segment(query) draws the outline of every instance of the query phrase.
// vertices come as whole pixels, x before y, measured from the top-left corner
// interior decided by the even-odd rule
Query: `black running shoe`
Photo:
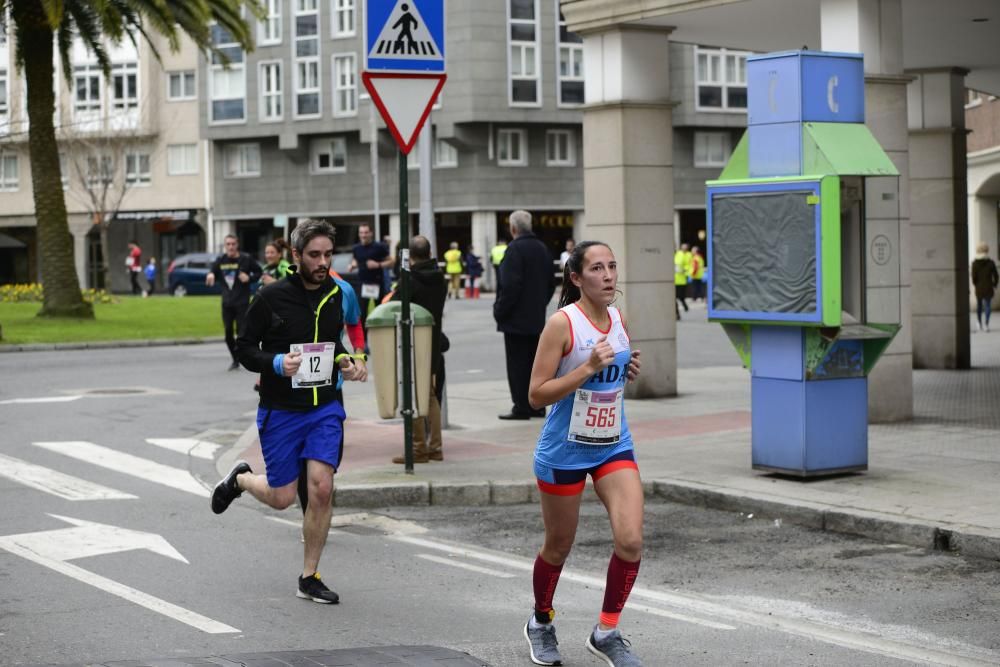
[[[242,489],[238,486],[236,477],[240,474],[253,471],[246,461],[238,461],[226,476],[214,488],[211,500],[212,511],[217,514],[223,513],[235,499],[242,495]]]
[[[317,572],[308,577],[299,577],[298,584],[297,597],[304,599],[308,599],[321,604],[337,604],[339,601],[339,595],[335,592],[329,589],[321,580],[321,575]]]

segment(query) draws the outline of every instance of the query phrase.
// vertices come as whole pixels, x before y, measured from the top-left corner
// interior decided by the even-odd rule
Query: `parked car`
[[[218,282],[210,288],[205,282],[211,266],[218,255],[211,253],[191,253],[179,256],[172,261],[167,269],[168,279],[168,293],[178,297],[189,295],[216,295],[221,294],[221,286]],[[255,282],[251,286],[251,292],[255,293],[259,283]]]

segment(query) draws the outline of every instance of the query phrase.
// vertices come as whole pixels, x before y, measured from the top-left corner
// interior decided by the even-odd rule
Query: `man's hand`
[[[245,283],[249,282],[250,278],[249,274],[245,273],[247,272],[240,271],[238,274],[238,278],[240,282]]]
[[[261,277],[262,284],[266,285],[276,281],[276,279],[269,274],[264,273]]]
[[[636,378],[639,374],[641,369],[641,363],[639,358],[640,354],[640,350],[633,350],[631,353],[631,357],[628,368],[627,377],[629,383],[634,382]]]
[[[368,269],[376,269],[381,268],[381,264],[377,261],[373,259],[369,259],[365,262]]]
[[[283,375],[286,377],[292,377],[297,373],[301,364],[301,352],[289,352],[283,356],[282,365]]]
[[[206,285],[210,287],[214,286],[215,282],[215,275],[213,272],[209,272],[206,276],[206,280],[205,281]]]
[[[365,363],[359,359],[343,358],[340,363],[340,368],[345,380],[352,381],[366,382],[367,378],[367,369]]]

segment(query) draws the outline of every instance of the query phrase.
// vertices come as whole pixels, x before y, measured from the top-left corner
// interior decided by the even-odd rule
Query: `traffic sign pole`
[[[404,423],[404,461],[406,474],[413,474],[413,406],[412,383],[412,352],[411,339],[412,327],[410,302],[410,273],[409,250],[408,171],[407,156],[400,148],[398,152],[399,174],[399,182],[400,240],[398,245],[400,256],[400,267],[399,284],[401,304],[400,334],[402,341],[402,395],[403,402],[402,411]]]

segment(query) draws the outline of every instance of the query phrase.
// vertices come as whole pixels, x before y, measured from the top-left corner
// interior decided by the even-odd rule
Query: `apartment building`
[[[59,62],[54,63],[56,88],[55,121],[70,232],[74,238],[76,263],[82,286],[127,291],[129,280],[124,263],[129,239],[138,240],[145,258],[155,256],[163,270],[174,256],[204,248],[209,191],[205,145],[200,141],[197,93],[197,50],[187,40],[179,53],[172,53],[165,42],[156,45],[163,61],[158,61],[147,43],[136,47],[129,42],[107,46],[113,66],[109,77],[101,71],[94,56],[79,42],[74,44],[71,56],[72,72],[64,73]],[[12,41],[4,34],[0,40],[0,283],[35,281],[39,275],[36,227],[27,139],[29,130],[25,83],[15,70]],[[101,236],[102,222],[106,225],[108,257],[102,251]],[[110,283],[105,285],[105,265]]]

